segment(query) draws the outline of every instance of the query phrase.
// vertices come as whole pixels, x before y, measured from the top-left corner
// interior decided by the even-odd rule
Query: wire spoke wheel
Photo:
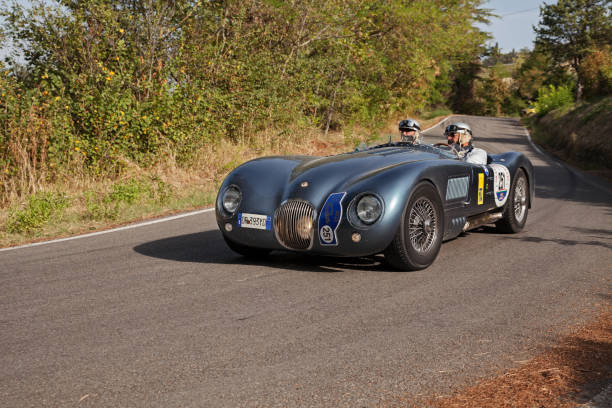
[[[522,222],[525,215],[527,206],[527,202],[526,183],[524,178],[519,178],[517,181],[514,193],[513,207],[515,218],[519,223]]]
[[[523,169],[519,168],[515,173],[508,198],[503,210],[502,219],[496,222],[498,230],[505,233],[516,233],[522,230],[526,222],[529,210],[530,196],[529,183]]]
[[[409,239],[412,246],[419,254],[425,254],[430,250],[437,234],[437,216],[433,204],[428,198],[423,197],[416,201],[410,211],[409,218]]]
[[[431,183],[423,182],[416,186],[404,209],[400,225],[393,240],[385,250],[385,258],[388,264],[398,269],[407,271],[427,268],[435,259],[440,249],[444,227],[443,206],[437,189]]]

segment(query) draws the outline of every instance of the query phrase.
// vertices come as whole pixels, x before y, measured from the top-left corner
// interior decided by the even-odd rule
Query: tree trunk
[[[584,80],[581,71],[581,69],[580,64],[581,60],[576,58],[574,64],[572,64],[574,69],[576,73],[576,78],[577,82],[576,87],[576,100],[577,102],[582,100],[583,96],[584,84]]]

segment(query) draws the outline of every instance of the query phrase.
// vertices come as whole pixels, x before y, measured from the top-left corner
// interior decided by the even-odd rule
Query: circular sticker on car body
[[[507,167],[500,164],[494,163],[489,166],[493,169],[494,175],[494,197],[497,208],[504,205],[507,199],[510,187],[511,180],[510,179],[510,173]]]
[[[330,226],[328,225],[324,225],[320,230],[320,237],[323,242],[327,244],[331,244],[334,240],[334,232]]]

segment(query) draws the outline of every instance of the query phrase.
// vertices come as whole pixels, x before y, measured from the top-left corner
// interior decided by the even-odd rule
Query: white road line
[[[426,129],[421,131],[421,133],[424,133],[438,126],[453,116],[456,116],[454,115],[449,115],[434,125]]]
[[[542,150],[533,142],[529,132],[527,128],[525,126],[521,125],[522,126],[529,143],[539,154],[546,157],[546,156]]]
[[[175,215],[147,221],[131,224],[124,226],[111,229],[78,235],[70,237],[38,242],[24,245],[5,248],[0,248],[0,252],[44,245],[55,243],[85,238],[121,231],[141,227],[192,216],[214,211],[214,208],[208,208],[206,209],[193,211]]]

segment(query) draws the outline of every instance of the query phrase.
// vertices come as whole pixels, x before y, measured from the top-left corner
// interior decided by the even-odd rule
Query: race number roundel
[[[334,237],[334,232],[330,226],[328,225],[324,225],[320,230],[320,237],[322,242],[326,244],[330,244],[333,243]]]
[[[510,173],[507,167],[503,165],[494,163],[489,166],[493,169],[494,175],[494,195],[496,206],[500,207],[504,205],[507,199],[510,187]]]

